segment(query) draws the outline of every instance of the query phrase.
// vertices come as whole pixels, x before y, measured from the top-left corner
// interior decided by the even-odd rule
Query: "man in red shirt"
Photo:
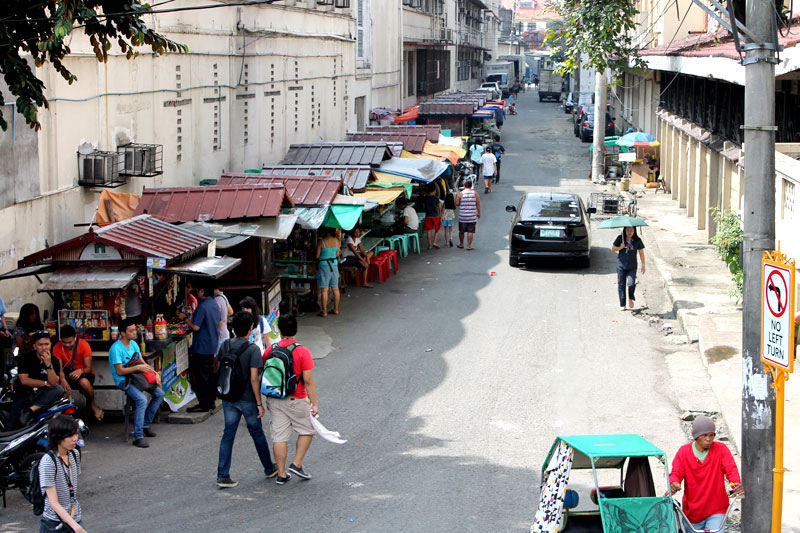
[[[292,473],[304,480],[312,478],[303,468],[303,459],[309,448],[315,432],[308,414],[316,416],[318,412],[318,404],[316,390],[312,374],[314,366],[312,356],[307,348],[297,343],[294,337],[297,332],[297,321],[293,315],[281,315],[277,321],[282,340],[277,344],[282,347],[296,345],[292,351],[294,373],[301,377],[294,394],[282,399],[267,397],[267,409],[270,413],[270,431],[273,444],[273,454],[279,472],[275,483],[282,486],[291,478]],[[293,429],[298,435],[295,456],[287,471],[286,462],[288,450],[288,441]],[[273,347],[268,347],[264,354],[265,361]]]
[[[65,378],[72,389],[78,388],[84,396],[98,421],[103,419],[103,411],[95,402],[93,386],[95,378],[92,366],[92,349],[84,339],[77,339],[75,329],[68,324],[60,328],[61,341],[53,347],[52,353],[62,364]]]
[[[685,491],[682,503],[683,510],[695,530],[718,530],[724,533],[723,520],[729,504],[728,494],[725,484],[725,477],[736,494],[745,494],[734,458],[726,445],[715,441],[715,426],[713,420],[703,415],[694,420],[692,427],[693,441],[679,448],[673,461],[672,470],[669,477],[672,495],[681,490],[681,482],[685,482]]]

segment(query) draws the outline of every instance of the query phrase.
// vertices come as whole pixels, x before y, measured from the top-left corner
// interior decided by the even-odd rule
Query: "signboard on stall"
[[[281,340],[277,322],[278,322],[280,302],[281,301],[280,282],[278,279],[268,290],[267,299],[267,322],[270,328],[268,334],[271,343],[276,343]]]
[[[765,259],[762,262],[762,287],[761,291],[762,305],[761,359],[764,363],[789,372],[793,372],[795,332],[794,323],[794,304],[795,270],[794,265]]]
[[[165,400],[172,412],[176,412],[197,397],[191,388],[188,377],[187,369],[179,373],[176,358],[177,347],[183,342],[185,345],[185,340],[180,342],[171,344],[163,350],[162,383],[162,388],[165,394]]]
[[[81,252],[79,259],[85,261],[121,260],[122,256],[118,250],[112,246],[97,242],[91,242],[85,246]]]
[[[166,258],[152,257],[147,257],[146,262],[146,266],[149,268],[166,268]]]
[[[185,338],[176,343],[175,356],[177,368],[177,372],[180,373],[187,371],[189,367],[189,352],[188,348],[189,344],[187,339]]]

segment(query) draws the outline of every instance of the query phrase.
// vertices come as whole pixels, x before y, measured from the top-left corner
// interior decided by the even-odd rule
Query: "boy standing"
[[[278,326],[282,337],[277,346],[291,349],[294,373],[300,377],[295,393],[283,399],[267,397],[267,409],[270,413],[270,430],[273,443],[273,450],[278,472],[276,484],[283,485],[291,478],[292,473],[306,481],[312,478],[303,468],[304,457],[308,450],[315,432],[308,414],[316,416],[318,412],[317,395],[312,373],[314,366],[312,356],[307,348],[297,343],[295,336],[297,332],[297,321],[293,315],[281,315],[278,320]],[[288,453],[288,442],[293,429],[298,435],[294,459],[287,469],[285,464]],[[271,346],[264,354],[265,361],[271,351]]]
[[[248,338],[253,328],[253,314],[242,310],[233,315],[232,324],[235,338],[224,341],[217,356],[217,367],[223,353],[227,351],[237,354],[238,361],[234,366],[234,372],[240,372],[240,378],[245,385],[239,399],[223,399],[222,404],[225,423],[224,431],[220,444],[216,486],[223,488],[234,488],[239,483],[230,478],[231,457],[236,433],[242,416],[243,416],[267,478],[271,478],[277,475],[277,470],[272,462],[268,445],[262,425],[261,419],[265,413],[260,392],[260,377],[262,366],[262,355],[257,345],[249,343]]]

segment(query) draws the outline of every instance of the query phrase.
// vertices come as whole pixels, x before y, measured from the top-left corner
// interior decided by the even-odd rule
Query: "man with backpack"
[[[291,315],[281,315],[277,321],[282,340],[265,351],[265,365],[262,377],[262,393],[267,394],[267,409],[270,413],[270,430],[278,473],[276,484],[281,485],[286,483],[293,473],[305,481],[312,477],[303,468],[303,459],[309,448],[315,432],[308,415],[318,415],[318,404],[316,390],[312,374],[314,366],[311,354],[307,348],[299,344],[295,339],[298,328],[296,318]],[[288,452],[288,442],[293,429],[298,435],[294,459],[287,469],[285,464]],[[273,378],[281,373],[285,377],[281,380]]]
[[[260,378],[262,366],[262,354],[257,346],[249,342],[248,338],[253,327],[253,315],[243,310],[232,315],[232,324],[235,337],[224,342],[217,355],[215,365],[219,372],[217,392],[221,395],[225,425],[224,431],[220,444],[216,486],[223,488],[233,488],[239,484],[230,478],[231,457],[236,433],[242,416],[243,416],[267,478],[273,478],[278,472],[272,460],[261,420],[265,413],[260,391]]]

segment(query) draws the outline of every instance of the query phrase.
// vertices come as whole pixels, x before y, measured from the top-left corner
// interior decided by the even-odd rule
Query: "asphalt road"
[[[510,217],[503,209],[529,190],[574,191],[586,197],[594,188],[586,178],[589,162],[588,147],[573,136],[568,117],[554,103],[539,103],[534,90],[520,97],[519,115],[507,117],[502,143],[506,149],[502,178],[492,195],[482,195],[483,211],[472,252],[450,247],[402,260],[399,275],[373,289],[354,288],[344,300],[340,317],[303,317],[298,337],[302,342],[304,330],[331,343],[330,354],[316,361],[315,379],[320,397],[321,421],[350,440],[341,446],[315,439],[304,465],[315,479],[278,486],[264,477],[245,427],[239,428],[231,475],[241,483],[236,489],[220,490],[214,485],[218,445],[224,424],[220,413],[201,425],[160,425],[148,451],[120,442],[120,424],[101,424],[88,439],[79,490],[88,531],[313,531],[317,532],[436,531],[527,531],[536,508],[541,465],[556,434],[640,433],[672,455],[684,440],[664,361],[663,335],[630,313],[617,310],[615,259],[609,248],[616,233],[609,230],[594,231],[591,268],[546,261],[522,270],[508,267],[507,240]],[[38,523],[18,493],[8,495],[8,508],[0,512],[1,531],[33,531]],[[651,273],[642,277],[638,302],[657,311],[665,298]],[[663,477],[656,476],[657,487],[666,487]]]

